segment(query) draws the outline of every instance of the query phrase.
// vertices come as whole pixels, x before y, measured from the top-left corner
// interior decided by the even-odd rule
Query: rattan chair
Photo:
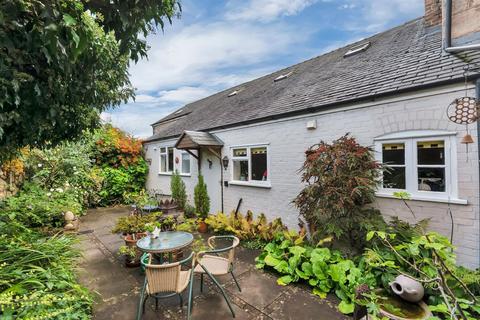
[[[180,307],[183,307],[183,301],[182,292],[189,287],[188,302],[187,319],[190,319],[191,313],[192,296],[193,272],[192,272],[195,264],[194,253],[192,252],[189,257],[179,262],[159,264],[152,264],[152,254],[144,255],[142,258],[142,264],[145,269],[145,279],[141,294],[137,315],[137,319],[140,319],[145,310],[145,304],[148,298],[151,297],[155,298],[156,306],[156,311],[158,308],[158,299],[162,298],[166,298],[178,295],[180,302]],[[189,270],[182,270],[182,266],[188,265],[186,263],[191,262]]]
[[[239,291],[241,291],[240,286],[233,272],[234,268],[234,259],[235,249],[239,244],[239,240],[236,236],[227,235],[225,236],[213,236],[208,239],[208,244],[211,250],[197,253],[197,263],[194,269],[194,273],[199,273],[201,278],[200,291],[203,292],[203,282],[204,274],[207,274],[219,288],[227,303],[234,318],[235,314],[228,298],[222,286],[215,277],[216,276],[225,275],[230,273]],[[217,248],[214,241],[219,239],[226,240],[231,240],[233,243],[229,246],[224,248]],[[227,253],[226,257],[219,256],[222,253]]]

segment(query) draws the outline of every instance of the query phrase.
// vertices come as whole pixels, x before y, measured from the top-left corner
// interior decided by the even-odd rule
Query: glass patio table
[[[160,233],[157,239],[153,239],[149,236],[143,238],[137,241],[137,245],[138,249],[144,252],[153,253],[168,253],[180,250],[188,246],[192,243],[194,238],[192,234],[187,232],[177,231],[166,231]]]

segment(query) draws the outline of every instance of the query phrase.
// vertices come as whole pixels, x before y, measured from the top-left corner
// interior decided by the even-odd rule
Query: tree
[[[204,181],[204,179],[202,175],[198,175],[198,182],[194,189],[194,201],[197,213],[199,217],[199,218],[204,219],[208,216],[210,208],[210,200],[208,194],[207,187]]]
[[[185,184],[181,178],[177,170],[174,170],[176,171],[172,174],[170,183],[172,199],[176,201],[180,209],[184,209],[186,204],[187,197]]]
[[[139,38],[139,31],[145,36],[157,26],[163,27],[165,18],[170,22],[180,9],[176,0],[153,1],[149,0],[82,1],[78,0],[12,0],[0,2],[0,161],[22,146],[43,146],[78,137],[84,129],[98,126],[100,113],[109,107],[113,107],[135,96],[128,77],[129,58],[137,59],[146,55],[146,42]]]
[[[364,206],[373,201],[380,173],[380,164],[375,161],[371,148],[359,145],[356,140],[347,134],[331,144],[322,141],[318,144],[311,147],[306,151],[306,160],[302,168],[302,182],[307,184],[294,201],[295,205],[299,208],[301,214],[307,221],[312,233],[317,240],[325,236],[333,235],[338,241],[347,240],[350,247],[360,249],[365,243],[366,230],[384,224],[379,211]]]

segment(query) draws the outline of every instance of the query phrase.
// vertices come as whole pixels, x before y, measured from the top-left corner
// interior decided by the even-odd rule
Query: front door
[[[221,170],[223,170],[221,166],[220,161],[217,156],[207,149],[202,147],[201,154],[201,171],[205,181],[207,188],[208,194],[210,198],[210,213],[217,213],[221,211]]]

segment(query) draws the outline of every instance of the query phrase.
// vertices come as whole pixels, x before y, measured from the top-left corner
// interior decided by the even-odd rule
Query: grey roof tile
[[[173,113],[157,122],[156,134],[145,141],[177,136],[185,130],[207,131],[211,129],[224,127],[316,110],[355,100],[369,99],[382,95],[393,94],[399,90],[413,90],[422,86],[440,84],[446,81],[462,81],[466,60],[480,65],[480,52],[467,52],[466,57],[444,53],[441,47],[442,40],[440,28],[426,28],[421,18],[357,42],[371,41],[371,46],[365,51],[344,59],[344,55],[355,43],[254,80],[242,84],[184,106],[181,117]],[[277,77],[290,71],[294,71],[288,78],[277,82],[272,81]],[[243,88],[236,96],[228,97],[229,93],[238,88]]]

